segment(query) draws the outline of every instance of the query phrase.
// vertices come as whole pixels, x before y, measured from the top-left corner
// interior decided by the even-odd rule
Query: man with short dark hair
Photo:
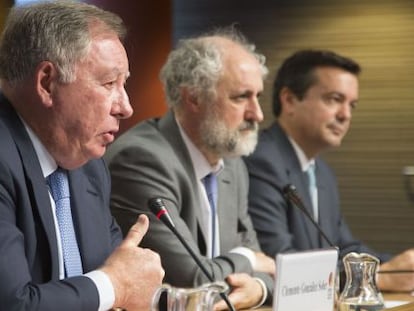
[[[321,152],[340,145],[350,126],[352,113],[358,102],[358,75],[361,67],[353,60],[330,51],[304,50],[295,53],[284,61],[277,73],[274,84],[273,109],[276,120],[271,126],[260,133],[259,141],[255,152],[245,159],[250,175],[249,211],[262,248],[266,254],[273,257],[280,252],[289,252],[329,247],[329,243],[322,238],[312,223],[300,210],[293,207],[284,198],[281,188],[289,184],[293,184],[309,212],[333,244],[340,248],[340,261],[347,252],[365,252],[378,256],[381,261],[381,270],[388,270],[414,267],[413,250],[409,250],[391,259],[390,255],[377,253],[353,237],[341,213],[338,190],[335,175],[327,164],[318,156]],[[380,274],[377,279],[379,288],[385,290],[414,290],[414,275]]]

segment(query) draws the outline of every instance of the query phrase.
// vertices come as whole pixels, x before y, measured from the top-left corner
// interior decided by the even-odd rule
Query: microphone
[[[160,198],[153,198],[148,200],[148,206],[152,213],[168,227],[180,241],[185,248],[200,268],[204,274],[209,280],[211,282],[215,281],[211,274],[209,272],[204,266],[198,257],[181,235],[176,228],[168,212],[162,199]],[[224,300],[231,311],[235,311],[235,309],[225,293],[221,292],[220,295],[223,300]]]
[[[310,220],[319,233],[330,246],[338,249],[338,247],[333,244],[326,235],[323,231],[319,225],[310,214],[308,210],[305,207],[300,197],[297,192],[297,190],[295,186],[291,184],[287,184],[283,189],[283,192],[284,196],[288,202],[290,202],[295,206],[300,209],[305,216]]]

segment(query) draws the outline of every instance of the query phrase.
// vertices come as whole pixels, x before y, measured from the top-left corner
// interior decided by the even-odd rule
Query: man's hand
[[[117,249],[114,251],[101,268],[109,277],[113,285],[115,292],[115,300],[114,307],[120,307],[129,311],[140,310],[149,310],[152,297],[158,286],[160,286],[165,273],[162,267],[159,255],[151,250],[137,247],[148,230],[149,222],[148,217],[144,215],[140,215],[137,222],[131,228],[127,236]]]
[[[264,294],[261,284],[255,279],[249,275],[242,273],[232,274],[227,277],[226,280],[228,284],[232,289],[228,297],[234,306],[236,310],[249,308],[254,307],[260,302]],[[222,300],[215,304],[214,309],[215,311],[228,309],[227,304]]]
[[[276,268],[275,259],[271,258],[263,253],[259,252],[255,253],[256,257],[256,266],[254,270],[258,272],[264,272],[274,276],[276,272]]]
[[[410,291],[414,290],[414,273],[379,273],[377,280],[377,285],[380,290],[387,291]],[[398,255],[394,257],[389,261],[384,263],[380,267],[380,271],[410,270],[414,270],[414,249],[409,249]]]

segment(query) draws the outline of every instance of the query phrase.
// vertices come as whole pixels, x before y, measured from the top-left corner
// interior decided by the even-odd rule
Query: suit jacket
[[[10,310],[40,310],[45,311],[68,310],[97,310],[99,302],[96,286],[89,278],[82,276],[59,280],[58,252],[55,228],[48,191],[35,150],[21,120],[6,99],[0,95],[0,242],[0,304]],[[108,173],[102,160],[95,160],[78,169],[69,172],[72,211],[75,228],[85,273],[98,268],[122,239],[121,231],[110,214],[109,205],[110,182]]]
[[[300,163],[292,146],[286,135],[278,123],[274,123],[270,128],[261,131],[258,144],[254,153],[245,159],[250,179],[249,202],[249,211],[262,248],[267,255],[274,256],[280,252],[289,252],[329,247],[328,243],[321,237],[311,222],[306,217],[303,212],[287,203],[283,196],[281,189],[286,185],[293,184],[296,188],[306,207],[312,215],[310,194],[309,196],[307,177],[302,171]],[[319,224],[321,228],[333,244],[340,248],[340,259],[347,253],[351,251],[360,252],[367,252],[377,256],[383,261],[390,259],[389,255],[376,253],[353,237],[341,213],[339,200],[338,187],[334,173],[322,159],[315,158],[316,175],[318,194]]]
[[[239,272],[253,273],[249,261],[242,255],[228,252],[234,247],[243,246],[259,251],[259,245],[247,209],[248,178],[246,169],[241,159],[224,159],[225,167],[218,177],[218,215],[219,219],[221,256],[213,259],[206,258],[206,235],[201,224],[200,197],[198,190],[194,186],[197,182],[190,156],[180,133],[173,114],[169,112],[164,118],[149,120],[139,124],[120,137],[109,147],[105,156],[111,173],[112,181],[111,209],[122,229],[127,231],[140,213],[151,214],[147,206],[147,201],[154,197],[162,197],[177,229],[196,253],[215,280],[223,280],[228,274]],[[193,259],[172,232],[154,216],[150,215],[151,219],[149,231],[144,238],[142,245],[151,248],[160,254],[162,263],[166,273],[165,282],[181,287],[197,286],[208,281]],[[271,289],[273,282],[269,275],[258,274]]]

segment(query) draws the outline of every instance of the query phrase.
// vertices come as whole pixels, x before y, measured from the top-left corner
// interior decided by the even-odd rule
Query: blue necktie
[[[70,202],[70,196],[68,180],[66,171],[60,168],[59,167],[56,171],[47,177],[47,181],[56,206],[56,215],[60,233],[66,277],[76,276],[82,274],[82,264],[73,224]]]
[[[203,181],[206,191],[210,205],[211,217],[211,225],[212,223],[211,230],[211,252],[212,258],[215,257],[216,239],[216,209],[218,188],[217,187],[217,178],[215,174],[211,173],[203,177]]]
[[[317,222],[318,220],[318,210],[317,193],[317,189],[315,173],[315,164],[311,164],[306,172],[308,179],[309,192],[312,204],[314,220]]]

